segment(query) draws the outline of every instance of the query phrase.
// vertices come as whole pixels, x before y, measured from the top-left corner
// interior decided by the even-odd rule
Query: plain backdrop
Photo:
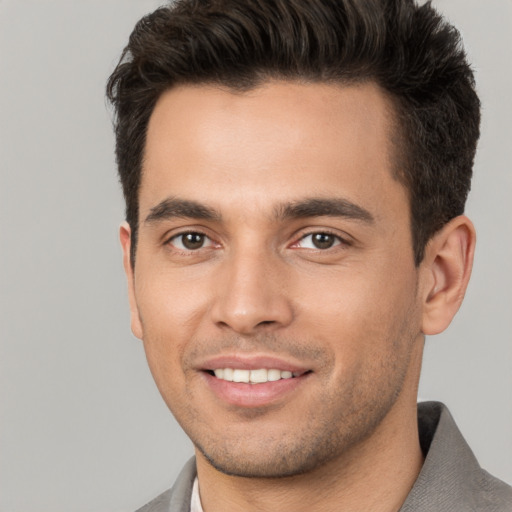
[[[141,344],[131,334],[117,231],[124,212],[115,169],[110,115],[104,102],[104,85],[137,19],[162,3],[151,0],[0,0],[0,512],[130,512],[169,486],[193,449],[162,402],[147,368]],[[463,308],[447,332],[427,341],[420,397],[445,401],[483,466],[499,477],[512,483],[512,340],[511,329],[512,249],[511,208],[512,116],[512,0],[438,0],[433,3],[460,28],[475,70],[483,105],[483,124],[473,188],[467,210],[478,230],[478,247],[472,281]]]

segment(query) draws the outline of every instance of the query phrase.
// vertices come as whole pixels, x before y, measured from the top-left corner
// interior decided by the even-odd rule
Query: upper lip
[[[266,369],[275,369],[283,371],[289,371],[293,373],[303,373],[311,369],[307,367],[275,356],[259,355],[247,356],[239,355],[221,355],[209,358],[197,366],[202,370],[211,370],[227,368],[253,370],[265,368]]]

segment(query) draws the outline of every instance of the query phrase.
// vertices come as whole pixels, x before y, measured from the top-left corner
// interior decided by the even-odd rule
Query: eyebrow
[[[162,201],[152,208],[149,213],[144,222],[147,224],[152,224],[164,220],[171,220],[174,218],[191,218],[212,221],[221,221],[221,215],[214,209],[195,201],[180,199],[171,197]]]
[[[369,211],[358,205],[352,202],[342,198],[310,198],[282,205],[277,207],[275,213],[277,219],[297,219],[309,217],[318,217],[322,216],[333,217],[342,217],[363,222],[369,224],[373,224],[375,220],[373,216]]]
[[[369,211],[348,200],[341,198],[309,198],[299,201],[281,204],[274,208],[274,216],[276,220],[298,219],[310,217],[342,217],[370,224],[374,223],[374,217]],[[170,197],[153,206],[144,222],[149,225],[165,220],[171,220],[175,218],[188,218],[218,222],[222,220],[221,214],[215,209],[195,201]]]

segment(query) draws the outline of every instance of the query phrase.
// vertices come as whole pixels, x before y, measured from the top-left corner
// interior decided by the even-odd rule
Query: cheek
[[[162,393],[168,387],[180,382],[182,373],[181,362],[185,350],[189,341],[196,336],[204,320],[208,300],[203,288],[202,294],[192,283],[185,284],[178,282],[170,276],[166,276],[161,273],[154,276],[146,275],[143,283],[136,288],[136,299],[142,326],[144,347],[148,364],[158,387]]]
[[[410,317],[416,301],[416,287],[415,272],[405,270],[399,279],[390,269],[374,269],[370,271],[357,273],[344,270],[324,280],[316,293],[310,293],[313,288],[309,285],[304,286],[301,295],[303,299],[300,304],[300,313],[298,317],[303,319],[302,329],[312,328],[331,345],[334,350],[339,352],[344,361],[354,363],[359,359],[382,356],[397,348],[403,338],[408,338],[414,327],[404,325]],[[419,319],[413,313],[411,324],[419,323]]]
[[[175,338],[186,336],[187,331],[195,329],[208,308],[209,297],[208,288],[205,284],[205,280],[197,276],[189,276],[185,273],[156,270],[152,272],[146,272],[145,277],[140,286],[136,287],[136,299],[145,334],[150,331],[154,334]]]

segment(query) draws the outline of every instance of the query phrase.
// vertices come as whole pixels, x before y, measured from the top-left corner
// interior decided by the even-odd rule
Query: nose
[[[287,273],[283,263],[276,254],[264,254],[264,251],[239,251],[224,261],[215,281],[215,299],[211,312],[213,321],[218,327],[231,330],[242,335],[248,335],[263,331],[273,331],[285,327],[293,321],[293,307],[287,292]]]

